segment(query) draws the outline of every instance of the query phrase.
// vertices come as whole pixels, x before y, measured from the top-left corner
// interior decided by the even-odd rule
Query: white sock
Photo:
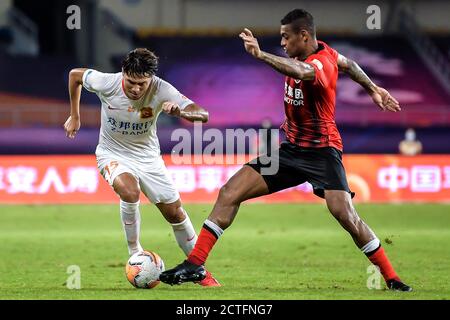
[[[140,220],[139,201],[135,203],[130,203],[120,200],[120,211],[122,223],[125,233],[128,246],[128,249],[130,256],[135,253],[143,250],[139,242],[140,226]]]
[[[374,239],[370,241],[362,247],[361,246],[361,251],[366,254],[371,252],[377,249],[380,245],[380,240],[377,238]]]
[[[204,228],[205,226],[210,229],[208,230],[212,232],[216,235],[217,239],[224,233],[224,230],[219,227],[218,225],[211,221],[207,219],[204,222]]]
[[[184,221],[180,223],[171,224],[174,231],[175,237],[178,244],[183,251],[187,257],[194,247],[197,240],[197,235],[195,231],[187,213],[184,209],[182,209],[184,212],[186,217]]]

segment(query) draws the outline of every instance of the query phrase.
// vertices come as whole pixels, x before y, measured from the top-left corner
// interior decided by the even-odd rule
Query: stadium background
[[[83,204],[117,204],[118,199],[97,172],[94,153],[97,142],[100,117],[98,98],[83,90],[81,110],[82,127],[75,140],[66,139],[62,126],[69,113],[67,84],[68,72],[75,67],[91,67],[107,72],[117,72],[124,54],[136,47],[148,47],[160,57],[159,75],[210,112],[210,121],[205,128],[227,129],[278,128],[284,117],[282,103],[283,77],[247,55],[237,34],[244,26],[252,29],[263,50],[281,55],[278,21],[292,8],[303,7],[315,16],[318,36],[347,57],[355,59],[375,82],[389,90],[401,103],[403,111],[395,114],[380,112],[359,86],[343,75],[338,82],[336,120],[344,141],[344,161],[351,187],[359,196],[354,199],[368,211],[379,212],[380,221],[398,221],[402,226],[405,220],[421,223],[430,217],[438,228],[449,224],[450,178],[450,39],[450,2],[437,0],[395,1],[291,1],[115,0],[55,1],[3,0],[0,5],[0,226],[9,231],[27,230],[22,219],[39,220],[64,214],[68,210],[81,219],[92,219],[87,212],[98,211],[107,216],[117,237],[121,237],[116,205],[85,207]],[[171,117],[161,116],[158,121],[158,134],[168,167],[185,203],[207,203],[192,209],[197,228],[209,211],[219,189],[240,165],[209,164],[179,165],[171,163],[170,153],[176,142],[171,139],[172,130],[182,127],[193,133],[193,125]],[[254,201],[269,203],[274,211],[322,210],[320,205],[310,207],[304,203],[322,201],[313,196],[309,184]],[[398,147],[408,128],[414,128],[423,146],[423,155],[400,156]],[[377,4],[381,10],[381,30],[367,28],[367,7]],[[68,30],[66,23],[73,12],[66,9],[75,3],[81,10],[81,29]],[[12,284],[4,280],[6,298],[22,297],[19,291],[11,293]],[[249,137],[246,152],[251,152],[256,137]],[[4,249],[11,246],[5,233]],[[80,207],[63,205],[77,203]]]

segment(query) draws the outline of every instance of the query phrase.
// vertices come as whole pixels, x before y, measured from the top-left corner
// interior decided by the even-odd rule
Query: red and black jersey
[[[286,77],[285,86],[284,105],[286,118],[280,129],[285,131],[287,139],[292,143],[304,147],[334,147],[342,152],[343,147],[342,141],[335,122],[335,114],[336,84],[338,76],[338,67],[337,65],[338,53],[322,41],[318,41],[319,46],[316,52],[309,56],[303,61],[315,68],[315,79],[307,81]]]

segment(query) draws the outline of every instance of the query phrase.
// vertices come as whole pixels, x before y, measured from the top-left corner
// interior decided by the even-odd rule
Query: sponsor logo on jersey
[[[133,122],[118,120],[112,117],[109,117],[107,122],[109,130],[113,132],[119,133],[123,135],[130,135],[128,136],[136,135],[140,135],[148,133],[152,124],[154,119],[144,122]]]
[[[299,88],[294,88],[289,85],[285,82],[285,94],[284,101],[288,104],[295,106],[303,106],[304,104],[303,97],[303,93],[301,89]]]

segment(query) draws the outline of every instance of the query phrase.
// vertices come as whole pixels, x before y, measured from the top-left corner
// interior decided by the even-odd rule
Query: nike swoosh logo
[[[114,108],[108,105],[108,109],[113,110],[120,110],[120,108]]]
[[[192,237],[187,239],[188,242],[194,239],[195,237],[195,233]]]

